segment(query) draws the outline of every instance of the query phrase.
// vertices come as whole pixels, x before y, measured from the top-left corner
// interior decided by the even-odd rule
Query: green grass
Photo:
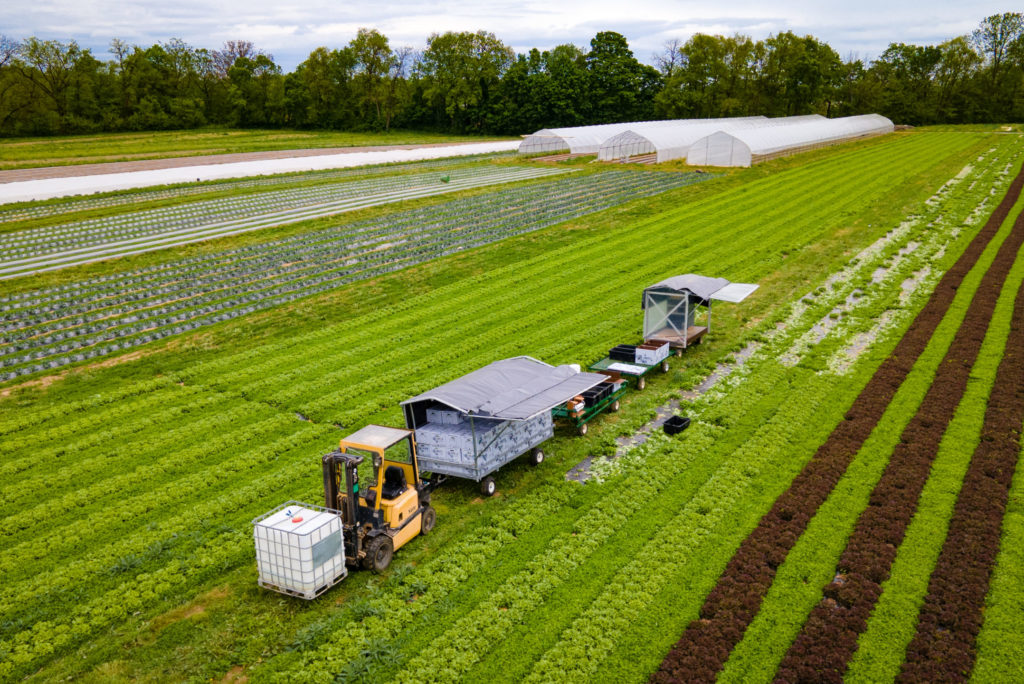
[[[419,131],[362,132],[238,129],[205,128],[185,131],[129,133],[32,138],[12,138],[0,140],[0,170],[176,157],[297,149],[481,141],[485,139],[478,136],[460,136]]]
[[[805,155],[421,266],[147,348],[143,358],[78,369],[52,384],[28,383],[0,402],[4,490],[27,507],[18,540],[31,538],[34,511],[52,510],[90,542],[75,553],[60,539],[46,541],[65,554],[60,566],[32,561],[0,595],[26,623],[3,622],[3,640],[32,623],[32,608],[46,621],[20,636],[4,661],[39,679],[217,678],[236,665],[264,675],[339,671],[355,658],[383,676],[399,675],[399,667],[376,662],[387,655],[409,668],[465,615],[523,618],[514,628],[530,638],[502,669],[474,642],[458,650],[459,671],[481,677],[522,675],[566,637],[568,620],[600,606],[603,583],[572,590],[592,575],[612,584],[632,559],[657,552],[666,519],[642,505],[652,500],[686,524],[668,529],[690,548],[689,561],[672,566],[678,604],[695,609],[727,557],[801,463],[761,449],[779,434],[791,435],[795,451],[807,458],[880,356],[865,359],[855,381],[835,382],[802,365],[780,384],[770,362],[726,395],[676,445],[658,438],[645,453],[679,475],[658,483],[639,460],[603,485],[565,483],[563,473],[587,454],[608,452],[614,435],[630,433],[694,374],[775,325],[793,299],[891,227],[994,141],[986,137],[951,134],[907,135]],[[514,464],[499,475],[500,497],[482,502],[470,482],[438,492],[439,524],[434,534],[402,549],[395,563],[415,567],[405,579],[355,573],[325,598],[307,605],[256,588],[248,519],[287,498],[319,499],[317,457],[340,436],[335,421],[351,429],[368,421],[397,422],[396,401],[500,357],[525,352],[553,362],[584,362],[639,334],[638,292],[645,284],[683,269],[763,283],[760,291],[741,306],[716,308],[712,338],[637,395],[617,415],[603,417],[584,440],[560,431],[542,468]],[[658,661],[671,631],[642,617],[618,636],[631,650],[611,652],[603,666],[641,680]],[[495,605],[523,582],[524,573],[543,573],[545,603]],[[31,497],[16,484],[38,493],[67,467],[83,490]],[[692,469],[677,457],[704,439],[714,457]],[[825,406],[825,419],[812,422],[795,408],[806,394]],[[576,549],[571,566],[549,568],[543,560],[559,548]],[[749,494],[716,484],[733,472]],[[22,594],[28,580],[45,591],[37,601]],[[719,511],[707,505],[716,491],[732,502]],[[733,454],[735,447],[762,460],[757,469]],[[558,616],[559,597],[572,598],[573,615]],[[65,592],[62,572],[85,573]],[[646,487],[647,497],[625,503],[632,487]],[[262,421],[270,421],[261,437],[244,434]],[[295,410],[313,418],[312,426],[295,418]]]

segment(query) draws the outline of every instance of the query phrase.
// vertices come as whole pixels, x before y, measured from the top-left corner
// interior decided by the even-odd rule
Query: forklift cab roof
[[[368,425],[340,440],[342,445],[371,450],[386,450],[412,434],[411,430],[375,425]]]

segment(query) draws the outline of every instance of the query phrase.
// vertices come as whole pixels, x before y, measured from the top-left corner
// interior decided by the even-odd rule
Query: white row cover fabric
[[[610,161],[641,155],[655,153],[657,163],[686,158],[691,145],[696,141],[716,131],[789,125],[826,119],[818,114],[792,117],[768,118],[763,116],[655,122],[643,122],[632,125],[629,129],[607,139],[599,147],[597,155],[599,160]]]
[[[437,401],[470,416],[507,420],[527,420],[561,404],[604,381],[605,375],[594,373],[584,373],[569,365],[553,366],[528,356],[521,356],[497,361],[457,379],[402,402],[402,406],[430,400]]]
[[[251,177],[263,175],[353,167],[514,151],[519,143],[513,141],[445,145],[433,147],[396,146],[393,150],[369,152],[351,152],[322,155],[177,167],[149,170],[51,178],[0,183],[0,204],[36,200],[154,186],[159,185]]]
[[[761,160],[858,138],[891,133],[894,129],[893,122],[878,113],[833,119],[825,119],[788,126],[735,128],[731,130],[719,130],[693,142],[687,156],[687,163],[691,165],[730,166],[748,166]]]

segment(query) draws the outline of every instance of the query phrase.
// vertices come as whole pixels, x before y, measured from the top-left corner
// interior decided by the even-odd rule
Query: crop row
[[[561,179],[556,183],[523,187],[414,210],[398,212],[387,217],[346,224],[264,243],[187,258],[127,272],[81,280],[71,285],[50,287],[0,299],[0,319],[18,324],[3,326],[5,332],[31,326],[55,317],[65,317],[123,304],[144,301],[158,295],[183,293],[190,282],[200,281],[206,289],[216,289],[256,268],[283,261],[295,260],[302,262],[318,251],[336,249],[337,245],[356,248],[370,246],[391,235],[399,236],[441,229],[454,230],[467,221],[478,227],[508,223],[511,218],[537,211],[549,211],[554,214],[579,211],[579,201],[592,201],[606,194],[623,194],[635,189],[643,191],[648,188],[677,187],[693,181],[694,176],[626,174],[603,177],[578,177]]]
[[[453,169],[475,161],[510,156],[505,153],[490,153],[456,158],[311,172],[229,181],[185,185],[163,189],[125,192],[99,197],[82,197],[59,202],[29,205],[0,211],[0,224],[41,218],[76,212],[125,206],[146,202],[183,198],[224,191],[335,181],[356,177],[425,169]]]
[[[1019,194],[1024,176],[1018,176],[1006,198],[969,248],[953,267],[944,275],[933,297],[917,317],[891,356],[884,362],[858,397],[844,420],[819,449],[815,457],[796,478],[737,551],[716,587],[706,599],[698,621],[693,621],[666,662],[665,671],[688,671],[690,677],[711,681],[756,614],[779,566],[814,514],[846,470],[850,461],[868,437],[917,358],[924,349],[942,318],[961,280],[965,277],[997,230]],[[715,653],[715,658],[693,657],[695,653]]]
[[[214,322],[218,322],[360,279],[540,228],[576,216],[692,182],[695,177],[670,174],[623,174],[619,171],[502,192],[482,199],[468,199],[439,207],[313,233],[153,268],[148,273],[127,275],[120,285],[107,279],[99,292],[65,292],[59,301],[52,297],[38,309],[23,307],[7,313],[6,332],[0,340],[0,365],[9,369],[4,378],[98,356],[111,347],[123,349]]]
[[[604,611],[613,612],[608,603],[617,601],[624,606],[636,602],[638,596],[648,597],[647,582],[653,574],[660,580],[664,568],[698,562],[686,559],[679,545],[659,539],[671,552],[664,562],[656,565],[657,573],[645,573],[636,568],[634,573],[623,573],[624,580],[632,583],[634,591],[626,591],[624,586],[616,586],[594,601],[592,611],[579,617],[573,625],[565,629],[566,641],[558,646],[561,658],[545,658],[534,669],[533,676],[538,680],[544,679],[547,673],[558,671],[566,680],[579,679],[584,680],[593,675],[601,660],[613,644],[621,639],[617,636],[626,625],[633,625],[643,615],[629,610],[643,610],[639,607],[628,609],[620,622],[610,622],[603,615]],[[708,659],[712,661],[729,653],[704,649],[694,649],[687,652],[688,662],[680,674],[683,680],[691,680],[699,670],[701,661]],[[790,402],[804,421],[812,412],[804,412],[808,398],[814,395],[805,389],[796,394],[801,400]],[[700,419],[729,420],[728,411],[717,411]],[[694,579],[692,573],[687,573],[686,583],[693,587]],[[676,524],[666,525],[667,530],[676,529]],[[700,553],[692,552],[690,558],[699,557]],[[777,396],[776,401],[787,402],[785,398]],[[602,677],[615,678],[603,671]],[[660,632],[661,624],[651,628]],[[586,649],[580,647],[588,642],[591,646]],[[898,290],[898,279],[892,288]],[[763,368],[751,372],[764,373]],[[762,481],[758,489],[763,489],[765,485]],[[651,553],[657,553],[657,548],[651,548]],[[715,550],[716,555],[721,555],[721,550]],[[733,425],[730,421],[727,425],[732,430]],[[773,444],[765,448],[769,450],[774,448]],[[679,592],[665,591],[671,595]],[[827,354],[827,348],[820,351]],[[650,600],[657,605],[657,599]],[[567,670],[573,675],[565,675]]]
[[[59,269],[116,256],[125,256],[306,221],[355,210],[475,188],[567,173],[562,169],[486,167],[479,173],[447,181],[401,176],[368,182],[372,187],[351,188],[352,183],[341,186],[319,186],[182,205],[167,209],[155,209],[98,221],[93,227],[72,224],[42,229],[29,229],[10,234],[7,246],[0,244],[0,278],[10,278]]]
[[[869,504],[861,514],[838,564],[837,577],[824,588],[822,601],[815,607],[780,667],[779,675],[788,679],[800,679],[812,673],[839,681],[856,646],[857,636],[862,632],[882,590],[882,584],[889,576],[891,566],[929,474],[943,434],[963,396],[984,336],[992,319],[998,296],[1016,259],[1018,249],[1024,242],[1024,221],[1018,221],[1013,231],[1003,242],[995,259],[989,266],[922,402],[904,430],[879,481],[870,495]],[[952,300],[953,292],[938,292]]]
[[[911,642],[898,680],[904,682],[932,682],[954,673],[953,678],[965,682],[975,662],[975,642],[981,627],[992,572],[999,549],[1008,495],[1021,449],[1020,433],[1024,418],[1024,357],[1024,289],[1023,285],[1017,293],[1004,356],[999,366],[995,384],[988,399],[982,433],[962,485],[947,535],[928,586],[928,592],[920,613],[917,633]]]
[[[919,406],[947,348],[968,307],[970,294],[988,265],[997,243],[958,289],[959,296],[867,441],[779,568],[756,616],[733,651],[718,679],[725,682],[769,679],[820,597],[820,589],[835,578],[837,561],[858,515],[867,505],[870,492],[878,481],[906,425]],[[929,268],[944,268],[973,234],[970,230],[958,231],[963,234],[951,243],[948,236],[957,233],[961,220],[973,221],[969,205],[952,212],[944,205],[942,214],[924,230],[918,226],[910,246],[917,245],[907,258],[897,262],[885,277],[887,294],[880,298],[871,293],[878,289],[873,284],[850,313],[853,325],[863,332],[881,315],[900,311],[882,336],[901,330],[910,314],[919,307],[906,300],[903,284],[913,272]],[[964,179],[964,186],[987,188],[998,184],[975,172]],[[937,278],[934,274],[912,298],[919,301],[926,299]],[[884,640],[885,658],[902,657],[893,652],[893,638]],[[928,519],[929,530],[934,532],[942,520],[941,515]],[[874,663],[869,680],[885,679]],[[901,602],[896,614],[902,617],[907,605]],[[841,326],[838,333],[850,339]],[[941,256],[948,245],[950,254]],[[846,342],[831,347],[842,349]],[[950,483],[940,486],[943,493]]]
[[[890,152],[910,168],[942,158],[961,142],[956,136],[923,137],[870,149],[808,170],[797,169],[735,191],[689,204],[667,216],[601,231],[529,260],[500,265],[481,274],[361,315],[255,349],[211,354],[190,368],[172,373],[172,386],[225,387],[225,393],[251,393],[252,399],[291,415],[314,396],[331,396],[318,410],[327,419],[342,415],[355,426],[393,403],[392,397],[424,389],[504,354],[530,352],[552,360],[581,360],[635,330],[637,284],[677,271],[681,260],[696,270],[713,266],[730,276],[755,278],[778,267],[780,250],[810,243],[836,230],[849,206],[886,200],[893,181],[906,175],[905,167],[881,163]],[[73,550],[86,565],[93,555],[98,561],[63,604],[48,602],[49,615],[6,640],[8,673],[25,672],[133,611],[149,611],[170,597],[187,593],[213,570],[251,563],[251,537],[242,529],[183,543],[173,560],[145,555],[151,544],[214,514],[240,529],[253,510],[275,504],[282,491],[315,486],[309,467],[309,440],[302,456],[286,462],[270,454],[239,461],[238,495],[214,487],[155,513],[159,537],[123,542],[132,520],[114,522],[109,537],[99,531],[91,544]],[[564,506],[576,488],[556,473],[550,486],[541,486],[508,505],[537,519],[500,534],[487,526],[464,538],[475,542],[467,548],[460,539],[439,549],[407,577],[406,591],[371,599],[360,607],[373,613],[349,611],[323,635],[324,650],[307,653],[317,673],[340,671],[376,638],[390,638],[416,615],[437,615],[446,594],[504,557],[503,550],[525,541],[536,524]],[[26,438],[71,428],[80,417],[44,402],[1,421],[0,426],[26,425]],[[493,330],[463,353],[463,326],[487,318]],[[748,386],[764,411],[775,398],[763,389],[786,386],[767,375]],[[821,173],[849,181],[809,198],[802,189]],[[144,479],[132,483],[132,511],[146,506]],[[91,445],[74,454],[75,459],[94,459],[109,450],[103,445]],[[38,465],[17,475],[40,484],[46,481]],[[395,368],[378,384],[367,371],[371,362],[377,370]],[[630,248],[648,239],[665,247],[653,252]],[[99,568],[117,566],[123,556],[125,569],[107,579]],[[87,485],[101,493],[101,479],[80,471]],[[797,221],[784,209],[796,204],[809,208]],[[766,193],[780,204],[780,212],[764,211]],[[238,451],[259,446],[243,436],[236,439]],[[820,211],[840,207],[834,220],[820,221]],[[56,588],[61,569],[58,565],[45,582]],[[154,488],[159,487],[164,465],[154,468]],[[154,429],[129,438],[139,445]],[[294,382],[307,386],[299,394],[289,395]],[[511,509],[494,500],[500,518]],[[285,658],[293,664],[307,659],[303,653]],[[362,391],[339,395],[340,388],[356,386]],[[593,555],[613,556],[612,549],[600,548]],[[438,348],[453,352],[442,359],[434,354]],[[86,411],[80,420],[95,420],[98,414]],[[751,248],[734,249],[742,236]],[[751,416],[751,430],[761,424],[760,416]],[[688,434],[715,429],[710,423]],[[197,442],[209,438],[205,431],[196,433]],[[167,401],[196,401],[183,395]],[[25,560],[37,570],[42,560]],[[46,534],[61,535],[59,525]],[[315,377],[323,378],[316,394]],[[732,216],[738,225],[721,221]],[[453,621],[463,613],[451,610]]]
[[[415,379],[384,378],[368,364],[373,362],[373,337],[355,338],[339,347],[337,339],[313,334],[310,338],[283,343],[272,353],[261,353],[249,363],[224,369],[217,361],[207,367],[199,365],[189,375],[230,391],[234,387],[250,396],[264,396],[320,419],[350,425],[366,413],[374,393],[366,393],[366,406],[346,407],[353,400],[334,390],[324,394],[323,387],[344,387],[355,379],[388,388],[388,396],[398,396],[415,385]],[[737,193],[728,199],[699,205],[686,213],[688,231],[674,239],[683,240],[694,256],[687,262],[697,268],[729,269],[737,278],[752,277],[775,264],[780,251],[816,238],[823,225],[791,220],[792,203],[806,204],[807,199],[789,192],[776,194],[776,205],[767,210],[746,193]],[[637,239],[624,235],[599,242],[559,249],[541,273],[510,275],[516,289],[525,293],[510,309],[496,308],[483,316],[464,319],[468,334],[452,347],[454,353],[498,330],[504,320],[537,316],[535,302],[555,297],[551,282],[566,278],[566,264],[575,259],[593,262],[616,253],[623,272],[632,268],[635,283],[679,266],[661,266],[643,254],[630,252]],[[416,309],[393,311],[381,322],[399,357],[387,367],[399,369],[403,363],[415,363],[419,340],[437,338],[445,333],[445,321],[474,305],[480,289],[489,287],[485,276],[468,283],[437,292],[446,301],[438,315],[425,318]],[[635,291],[613,290],[604,304],[609,312],[624,312],[627,321],[635,319]],[[749,222],[755,219],[776,227],[766,236],[742,251],[730,247],[751,231]],[[860,202],[871,187],[860,187],[842,198],[829,200],[831,207]],[[587,286],[604,288],[609,279],[584,270]],[[670,235],[671,227],[644,227],[657,235]],[[736,217],[736,223],[721,224],[722,215]],[[871,165],[870,157],[865,163],[865,172]]]
[[[858,642],[857,649],[845,674],[847,681],[861,682],[876,679],[895,680],[907,653],[907,647],[919,626],[918,616],[954,511],[964,478],[981,435],[986,411],[1004,352],[1009,352],[1007,340],[1014,308],[1013,299],[1024,274],[1024,261],[1018,261],[1004,289],[978,359],[974,365],[968,390],[947,430],[918,503],[915,515],[900,546],[888,580],[882,586],[882,593]],[[824,586],[833,572],[840,553],[837,551],[816,586]],[[927,379],[922,384],[927,388]]]
[[[738,258],[742,259],[743,255],[737,254],[734,250],[731,254],[719,253],[713,248],[709,255],[709,259],[716,263],[723,264],[722,268],[728,268],[730,259],[734,260]],[[302,667],[298,668],[299,671],[306,666],[316,667],[316,663],[320,661],[322,653],[315,652],[310,654],[308,660],[303,661]],[[290,670],[282,674],[282,679],[286,679],[291,676],[297,676],[297,670]],[[346,631],[342,630],[338,632],[339,641],[343,639],[345,632]],[[705,247],[702,245],[694,245],[695,252]],[[768,389],[773,385],[769,384],[761,387],[760,390]],[[468,630],[470,634],[479,634],[479,631]],[[350,653],[350,649],[346,646],[343,653]],[[486,638],[482,637],[480,642],[489,643]],[[719,243],[717,250],[721,250],[725,247]],[[560,667],[555,670],[547,670],[550,671],[557,671],[561,672],[564,671]],[[343,660],[343,657],[339,653],[338,660]],[[486,624],[491,616],[483,620]],[[616,491],[625,491],[624,489],[616,488]],[[724,411],[724,415],[729,415],[729,411]],[[503,614],[508,611],[501,611],[499,607],[499,612]],[[629,264],[622,264],[623,267],[629,266]],[[441,639],[442,642],[447,643],[447,640]],[[614,248],[615,245],[613,244],[608,246]],[[358,644],[355,645],[358,652]],[[480,647],[478,642],[476,647]],[[581,258],[585,256],[581,254]],[[456,632],[460,630],[453,630]]]
[[[436,173],[378,177],[373,179],[269,191],[256,194],[210,199],[117,215],[4,233],[0,235],[0,257],[4,261],[12,261],[36,254],[41,248],[45,252],[57,252],[124,239],[197,227],[238,219],[258,217],[265,214],[404,189],[443,185]],[[481,167],[477,169],[453,172],[454,180],[500,176],[523,167]]]

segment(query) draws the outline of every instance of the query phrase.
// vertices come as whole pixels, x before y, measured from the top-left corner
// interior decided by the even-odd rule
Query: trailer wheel
[[[385,534],[381,534],[371,539],[366,548],[366,555],[363,561],[364,568],[378,574],[383,573],[389,566],[393,556],[394,550],[393,543],[390,537]]]
[[[480,490],[483,495],[487,497],[493,496],[496,492],[496,482],[492,476],[487,476],[481,481]]]
[[[675,355],[680,358],[683,356],[683,348],[680,348],[676,349]]]
[[[642,377],[638,377],[637,384],[637,388],[638,390],[642,390],[645,388],[646,384],[645,378],[641,376]]]
[[[532,450],[529,461],[532,466],[538,466],[544,461],[545,455],[542,449],[538,447],[536,447]]]
[[[616,400],[611,404],[610,408],[611,412],[618,412],[620,409],[620,400]]]
[[[588,432],[588,424],[583,422],[577,429],[578,434],[581,436],[585,436]]]
[[[428,535],[434,527],[436,523],[436,510],[428,505],[422,513],[421,526],[421,534]]]
[[[667,359],[662,361],[661,366],[661,371],[664,372],[668,372],[669,368],[669,363]]]

